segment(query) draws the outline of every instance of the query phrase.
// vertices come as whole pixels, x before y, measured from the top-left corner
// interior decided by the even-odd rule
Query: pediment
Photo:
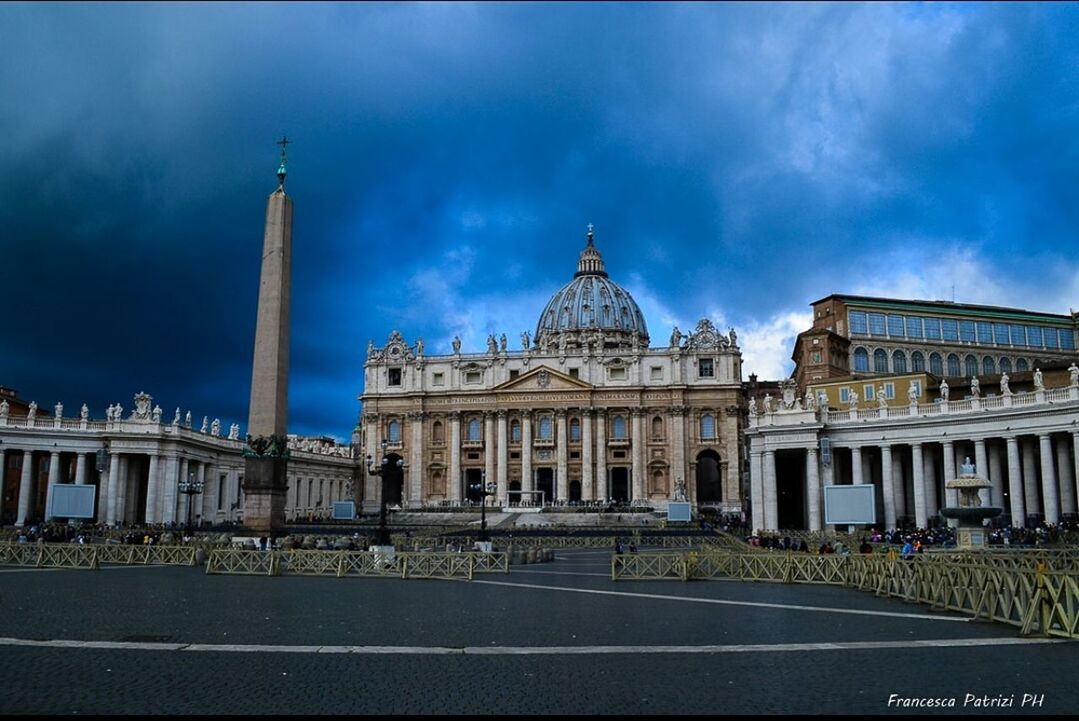
[[[547,366],[540,366],[530,370],[517,378],[508,381],[494,388],[493,391],[533,391],[544,392],[566,390],[589,390],[593,387],[588,384]]]

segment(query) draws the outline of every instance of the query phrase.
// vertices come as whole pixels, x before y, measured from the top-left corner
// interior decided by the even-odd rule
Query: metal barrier
[[[252,550],[228,549],[220,549],[211,551],[207,558],[206,571],[207,575],[258,575],[275,576],[280,574],[280,552],[272,551],[265,552]]]

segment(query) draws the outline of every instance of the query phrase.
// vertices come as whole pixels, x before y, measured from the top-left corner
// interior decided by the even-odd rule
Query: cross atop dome
[[[575,277],[586,275],[598,275],[603,277],[607,276],[602,258],[599,252],[594,245],[594,225],[588,222],[587,227],[587,243],[586,248],[580,253],[577,271]]]

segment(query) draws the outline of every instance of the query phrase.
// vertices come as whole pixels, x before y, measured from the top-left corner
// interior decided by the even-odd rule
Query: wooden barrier
[[[280,556],[281,552],[232,549],[218,549],[210,552],[207,559],[206,570],[207,575],[255,575],[276,576],[280,574]]]

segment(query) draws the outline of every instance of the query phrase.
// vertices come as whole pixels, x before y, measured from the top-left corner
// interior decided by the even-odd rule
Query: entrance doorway
[[[483,470],[476,468],[470,468],[465,470],[465,498],[472,503],[479,504],[481,497],[481,493],[483,481]]]
[[[580,502],[582,499],[582,490],[581,481],[575,480],[570,482],[569,486],[570,502]]]
[[[779,529],[804,530],[808,528],[805,486],[805,458],[804,451],[778,451],[776,457],[777,524]]]
[[[630,499],[630,486],[629,481],[630,469],[626,467],[612,467],[610,470],[610,478],[611,498],[617,503],[627,503]]]
[[[508,500],[510,504],[519,504],[521,499],[520,497],[521,485],[521,481],[511,481],[509,485]]]
[[[384,483],[383,487],[385,495],[385,501],[387,505],[401,505],[403,498],[403,469],[397,464],[401,457],[394,453],[387,455],[388,462],[383,469],[384,476],[383,479]]]
[[[714,451],[709,449],[698,453],[696,467],[696,491],[698,504],[706,504],[719,503],[722,499],[720,464],[720,456]]]
[[[543,493],[543,502],[549,504],[553,502],[555,498],[554,491],[554,469],[550,468],[538,468],[536,471],[536,490]]]

